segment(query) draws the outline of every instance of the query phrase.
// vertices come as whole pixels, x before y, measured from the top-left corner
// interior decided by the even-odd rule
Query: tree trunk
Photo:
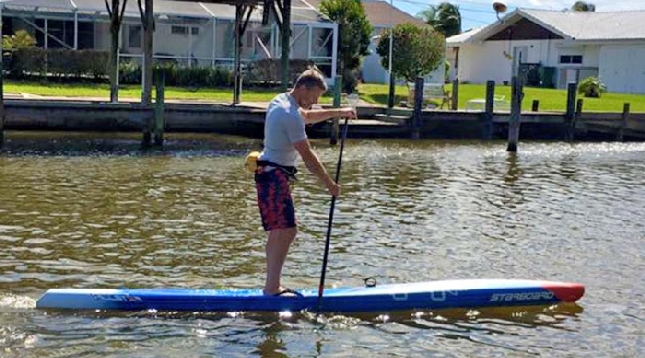
[[[120,21],[119,16],[119,0],[112,0],[111,27],[110,25],[111,41],[111,46],[109,70],[110,88],[110,101],[114,103],[118,102],[118,62],[119,40]]]
[[[154,23],[153,4],[153,0],[145,0],[145,10],[143,22],[144,36],[143,46],[144,56],[144,60],[143,73],[144,79],[142,95],[142,104],[147,105],[151,104],[152,100],[152,85],[153,77],[152,73],[153,67],[153,43]]]
[[[281,31],[281,85],[282,91],[287,91],[290,79],[290,59],[291,19],[291,0],[283,0],[282,26]]]

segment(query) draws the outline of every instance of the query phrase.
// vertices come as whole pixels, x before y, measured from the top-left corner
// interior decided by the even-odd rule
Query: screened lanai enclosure
[[[227,4],[205,2],[154,0],[154,13],[155,29],[153,37],[153,56],[155,62],[174,62],[177,66],[194,67],[217,67],[233,70],[235,53],[235,28],[236,6]],[[110,21],[105,0],[0,0],[0,10],[2,14],[2,35],[13,35],[19,30],[25,30],[36,39],[38,47],[76,50],[89,49],[109,51],[111,46]],[[337,25],[328,20],[316,9],[303,0],[291,0],[291,22],[290,59],[295,60],[300,59],[315,63],[332,84],[336,71]],[[264,67],[269,63],[278,68],[281,56],[281,43],[280,28],[276,21],[263,21],[263,8],[261,4],[248,13],[248,24],[241,40],[241,68],[243,73],[251,68],[253,63],[262,63]],[[143,57],[144,33],[138,0],[127,0],[119,42],[119,63],[129,62],[140,65]]]

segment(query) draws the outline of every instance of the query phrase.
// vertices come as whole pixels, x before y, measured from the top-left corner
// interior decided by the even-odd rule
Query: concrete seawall
[[[121,132],[142,132],[145,122],[153,118],[154,104],[146,108],[137,103],[110,103],[79,99],[7,99],[5,103],[4,130],[35,130]],[[204,102],[170,101],[165,104],[165,132],[197,132],[230,134],[262,139],[266,104],[231,105]],[[487,124],[485,114],[480,111],[457,111],[423,110],[420,115],[421,138],[446,139],[482,139]],[[574,123],[576,140],[615,139],[619,131],[625,140],[645,140],[645,113],[632,113],[627,120],[623,120],[620,113],[582,113]],[[412,110],[397,107],[391,116],[385,116],[385,107],[365,105],[358,108],[360,120],[352,121],[348,136],[352,138],[410,138]],[[563,113],[537,112],[522,112],[521,139],[564,139],[570,124]],[[492,130],[491,139],[505,139],[508,132],[509,112],[495,112],[490,125]],[[307,128],[309,135],[314,138],[323,138],[329,135],[328,123],[321,123]]]
[[[5,105],[5,129],[30,130],[111,131],[141,131],[144,123],[153,117],[153,107],[146,107],[133,103],[101,103],[81,101],[16,100],[6,100]],[[234,106],[221,104],[171,103],[166,105],[166,131],[194,132],[246,133],[251,136],[261,135],[266,111],[256,107]]]

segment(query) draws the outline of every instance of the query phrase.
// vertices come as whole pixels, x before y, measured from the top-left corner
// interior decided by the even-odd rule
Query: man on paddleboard
[[[323,76],[316,69],[309,69],[299,75],[292,90],[278,95],[272,99],[267,110],[264,132],[264,150],[259,154],[255,174],[258,202],[263,228],[269,233],[266,245],[266,280],[263,292],[267,295],[295,295],[295,292],[281,285],[281,273],[289,248],[297,233],[294,205],[290,189],[290,183],[295,177],[297,156],[299,154],[308,170],[319,178],[332,196],[340,196],[340,186],[331,177],[311,147],[305,129],[305,125],[313,124],[337,117],[356,118],[356,113],[353,108],[311,109],[317,103],[320,96],[329,90]]]

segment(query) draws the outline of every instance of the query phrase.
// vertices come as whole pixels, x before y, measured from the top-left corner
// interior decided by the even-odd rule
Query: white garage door
[[[612,92],[629,93],[645,93],[645,46],[603,46],[600,51],[599,68],[599,78],[607,85],[608,91]]]

